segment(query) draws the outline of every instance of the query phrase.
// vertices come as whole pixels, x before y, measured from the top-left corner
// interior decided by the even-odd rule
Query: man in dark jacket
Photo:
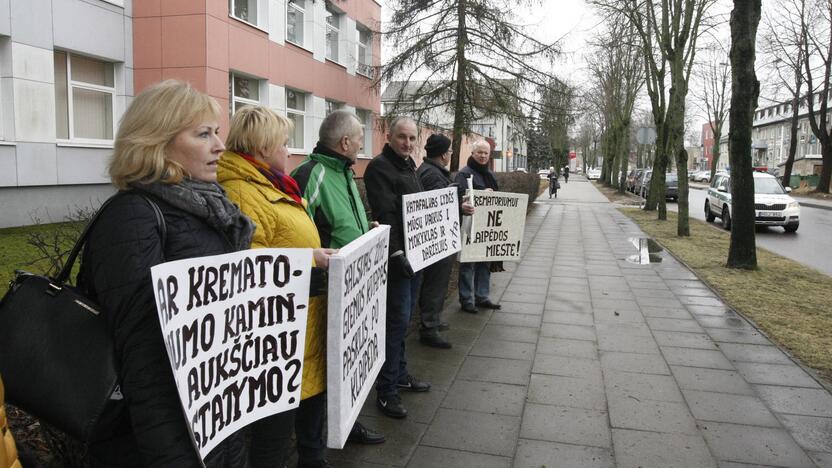
[[[390,226],[387,301],[385,360],[376,383],[377,406],[383,414],[395,418],[404,418],[408,414],[398,394],[399,389],[426,393],[430,388],[430,383],[418,380],[408,373],[405,355],[405,335],[418,294],[420,274],[414,274],[405,255],[402,196],[423,191],[415,170],[415,164],[411,156],[416,146],[418,130],[414,120],[404,117],[398,117],[391,122],[385,145],[381,153],[370,162],[365,173],[364,179],[373,220]]]
[[[420,342],[426,345],[442,349],[452,348],[451,344],[438,333],[447,328],[447,324],[441,321],[441,313],[449,285],[454,256],[449,256],[425,268],[419,297],[420,319]],[[451,140],[442,134],[434,134],[429,137],[425,146],[426,157],[417,172],[423,187],[426,191],[446,188],[452,185],[450,173],[446,167],[450,161],[451,153]],[[462,205],[463,214],[473,214],[473,207],[466,203]]]
[[[500,305],[494,303],[489,299],[490,287],[490,262],[475,262],[471,263],[460,263],[459,274],[459,299],[463,312],[478,313],[478,307],[490,309],[501,309]],[[498,190],[496,177],[488,168],[491,146],[486,140],[480,140],[474,144],[471,156],[468,160],[466,167],[462,168],[457,175],[455,181],[462,191],[468,187],[468,180],[471,179],[474,190]]]

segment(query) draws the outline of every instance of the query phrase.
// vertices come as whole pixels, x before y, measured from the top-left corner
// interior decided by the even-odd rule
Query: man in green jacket
[[[364,207],[354,180],[353,165],[363,145],[364,132],[361,124],[354,114],[343,110],[330,113],[323,121],[319,131],[319,141],[311,154],[292,172],[292,176],[297,182],[303,197],[307,202],[307,211],[316,224],[320,237],[322,247],[333,248],[340,248],[367,232],[370,228]],[[376,444],[385,442],[384,436],[365,427],[356,421],[347,441],[365,444]]]

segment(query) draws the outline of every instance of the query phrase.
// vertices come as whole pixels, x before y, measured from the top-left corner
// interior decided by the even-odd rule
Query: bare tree
[[[820,178],[816,191],[823,193],[829,193],[832,176],[832,137],[829,126],[828,106],[830,87],[830,75],[832,75],[832,0],[808,0],[810,9],[818,14],[810,21],[805,15],[801,17],[801,28],[803,32],[802,44],[803,48],[803,67],[807,88],[808,120],[813,133],[821,144],[821,151],[823,164]],[[818,80],[818,73],[812,68],[818,64],[822,78]]]
[[[803,71],[804,54],[802,25],[807,14],[806,7],[806,0],[790,0],[784,4],[776,4],[774,13],[768,12],[763,19],[763,34],[762,49],[770,60],[769,68],[776,77],[776,86],[787,89],[789,98],[791,114],[790,125],[789,148],[782,178],[782,184],[787,187],[790,180],[798,142],[797,138],[799,123],[799,111],[803,93],[804,80]]]
[[[533,92],[542,88],[548,90],[552,82],[546,66],[557,54],[556,45],[542,43],[528,33],[526,27],[512,21],[518,4],[508,0],[391,0],[393,13],[389,25],[384,33],[396,52],[382,67],[375,84],[403,81],[387,113],[409,113],[417,118],[434,109],[453,112],[453,135],[469,134],[472,123],[483,117],[498,114],[510,115],[518,128],[527,121],[523,107],[540,110]],[[458,169],[461,138],[454,138],[451,169]],[[416,81],[413,76],[427,73],[434,78],[429,81]],[[529,6],[541,0],[519,0],[522,5]]]
[[[732,91],[729,120],[730,129],[729,140],[729,153],[731,172],[731,215],[733,219],[728,222],[731,227],[731,235],[727,266],[731,268],[748,269],[757,269],[755,230],[754,181],[751,155],[751,136],[754,113],[756,109],[760,86],[755,70],[755,44],[758,24],[761,16],[761,0],[735,0],[730,22],[732,44],[730,52],[732,75]]]
[[[714,42],[701,53],[697,73],[697,77],[702,83],[698,98],[700,105],[706,113],[709,126],[713,135],[712,158],[710,170],[712,180],[716,172],[721,154],[720,149],[720,141],[725,123],[728,116],[728,105],[731,96],[730,67],[728,55],[720,43]]]

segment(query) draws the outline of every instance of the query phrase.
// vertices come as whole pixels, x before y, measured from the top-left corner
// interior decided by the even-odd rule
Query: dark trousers
[[[423,336],[435,334],[441,322],[441,312],[443,308],[449,285],[451,272],[455,257],[452,255],[433,264],[424,269],[419,296],[420,319],[421,323],[420,328],[420,334]]]
[[[412,312],[418,298],[421,272],[416,274],[413,278],[406,278],[391,272],[388,277],[387,294],[385,360],[376,382],[376,391],[379,396],[384,397],[397,394],[396,384],[407,376],[407,365],[405,355],[405,337]]]
[[[490,288],[490,262],[474,262],[472,263],[460,263],[458,285],[459,298],[460,304],[474,304],[489,300]]]
[[[284,468],[291,436],[295,421],[297,409],[294,409],[258,420],[251,424],[250,468]]]
[[[324,392],[301,401],[295,419],[295,430],[298,447],[298,465],[306,464],[313,465],[319,464],[325,458],[326,442],[324,438],[324,428],[326,420],[326,406],[327,402],[326,393]]]

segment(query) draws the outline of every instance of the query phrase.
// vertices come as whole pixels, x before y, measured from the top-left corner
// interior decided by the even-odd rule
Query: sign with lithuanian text
[[[475,211],[471,218],[470,229],[463,233],[463,244],[459,262],[515,261],[519,261],[521,257],[528,199],[528,195],[506,192],[471,190],[470,194],[471,202],[474,206]]]
[[[402,201],[403,206],[404,238],[407,258],[414,272],[419,271],[434,263],[460,251],[461,245],[458,196],[456,187],[441,189],[404,195]]]

